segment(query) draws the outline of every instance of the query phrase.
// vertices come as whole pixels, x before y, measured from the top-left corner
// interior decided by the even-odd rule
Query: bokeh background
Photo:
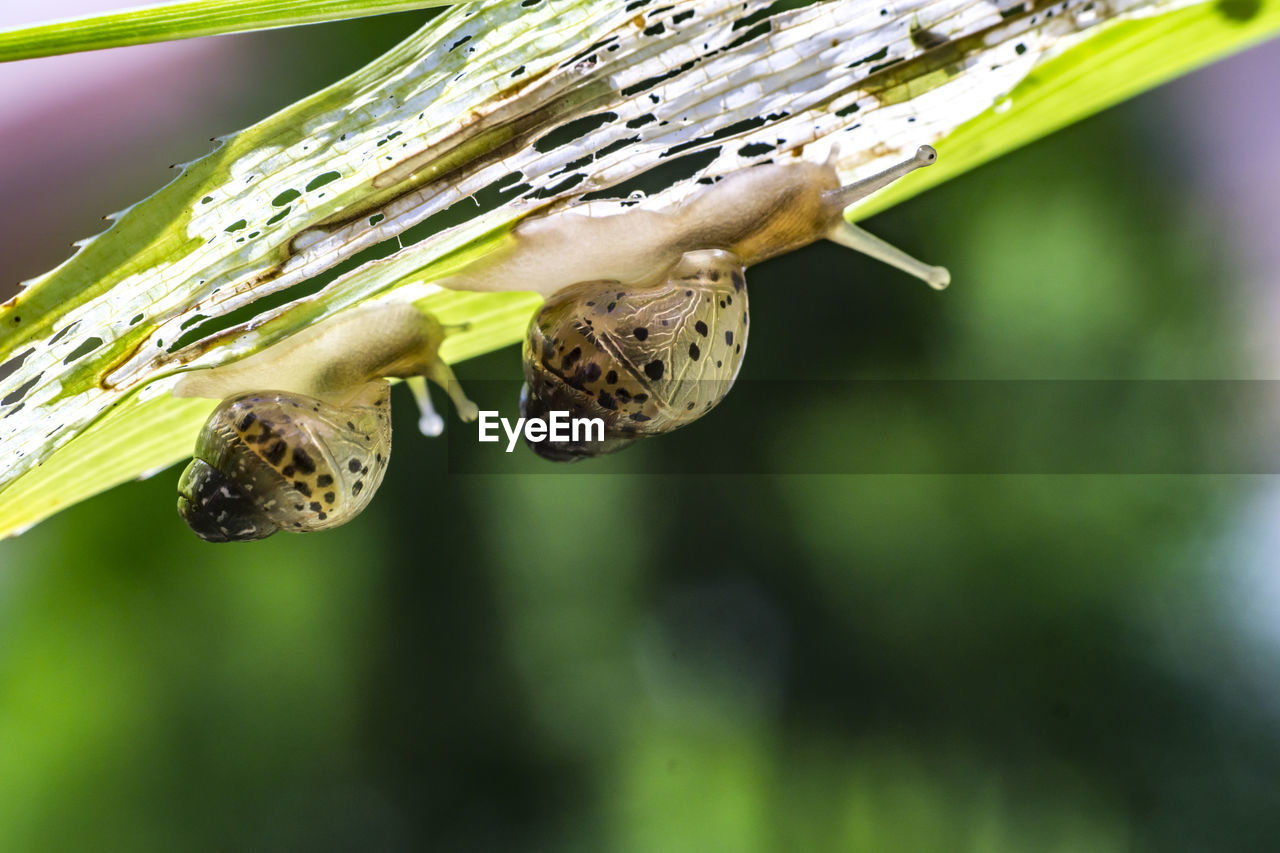
[[[396,397],[394,464],[372,508],[332,533],[221,547],[198,542],[174,514],[176,468],[74,507],[0,547],[0,850],[265,850],[812,851],[1262,850],[1280,839],[1280,526],[1280,489],[1270,476],[800,476],[787,471],[837,469],[849,445],[872,437],[839,428],[855,379],[1272,379],[1278,370],[1280,168],[1275,161],[1280,44],[1237,56],[1011,154],[870,221],[870,229],[952,271],[955,285],[942,295],[834,246],[815,246],[751,271],[752,338],[740,385],[722,408],[683,432],[627,450],[597,476],[586,462],[568,476],[522,451],[508,476],[450,473],[448,442],[420,439],[407,398]],[[100,219],[165,183],[168,164],[204,154],[209,137],[244,126],[364,63],[416,28],[421,14],[0,66],[0,273],[8,284],[53,267]],[[949,422],[885,413],[880,427],[924,447],[948,447]],[[647,475],[728,448],[742,454],[744,474]],[[516,376],[515,348],[458,366],[463,382]],[[768,389],[795,377],[830,381],[831,393],[774,406]],[[115,5],[69,0],[33,11],[6,8],[0,24]],[[1149,441],[1180,443],[1190,425],[1171,419]],[[1082,424],[1039,424],[1068,449]]]

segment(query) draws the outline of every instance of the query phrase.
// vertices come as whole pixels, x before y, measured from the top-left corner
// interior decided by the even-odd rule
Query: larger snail
[[[615,451],[639,438],[669,432],[702,417],[726,395],[736,378],[747,345],[748,317],[744,268],[824,238],[880,259],[940,289],[951,281],[947,269],[926,265],[843,219],[843,211],[851,204],[936,159],[934,148],[922,146],[908,159],[862,181],[841,187],[834,165],[801,161],[757,166],[734,173],[697,193],[685,206],[671,212],[633,210],[611,216],[591,218],[568,212],[526,221],[515,229],[503,255],[442,282],[449,287],[483,290],[535,290],[549,297],[528,328],[524,349],[525,384],[520,405],[525,417],[545,417],[550,411],[567,411],[571,417],[603,419],[604,441],[529,442],[544,458],[566,461]]]
[[[449,367],[436,356],[445,331],[433,318],[404,303],[389,303],[348,311],[231,365],[189,373],[174,387],[174,396],[222,399],[205,424],[196,443],[194,457],[179,479],[178,512],[198,536],[209,541],[244,541],[264,538],[279,530],[307,532],[343,525],[364,510],[383,479],[391,448],[390,386],[384,377],[405,377],[423,413],[418,426],[428,435],[439,435],[444,422],[432,408],[425,378],[446,388],[463,420],[474,420],[477,408],[462,393]]]

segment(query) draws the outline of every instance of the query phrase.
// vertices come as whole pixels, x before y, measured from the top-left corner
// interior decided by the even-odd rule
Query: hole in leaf
[[[43,374],[42,373],[20,386],[8,395],[0,400],[0,405],[11,405],[20,401],[28,394],[37,383]]]
[[[763,117],[757,116],[752,118],[742,120],[721,128],[713,133],[683,142],[673,146],[661,154],[662,158],[670,157],[683,151],[725,138],[744,133],[762,126],[767,120]]]
[[[53,335],[48,342],[49,346],[55,344],[80,324],[77,322],[72,322],[62,328]]]
[[[0,380],[2,380],[19,369],[29,355],[34,352],[34,348],[30,348],[22,353],[12,358],[8,361],[0,365]]]
[[[329,171],[318,176],[306,185],[306,191],[311,192],[341,178],[341,174],[336,171]]]
[[[617,114],[612,112],[606,112],[583,117],[569,122],[551,131],[533,143],[534,150],[545,153],[570,143],[586,135],[611,121],[617,120]]]
[[[601,190],[586,194],[582,197],[583,201],[603,199],[625,199],[637,190],[651,196],[685,180],[690,179],[706,168],[719,156],[720,148],[716,147],[708,150],[678,157],[608,189]]]
[[[551,198],[570,189],[583,181],[586,177],[585,173],[579,172],[552,186],[542,188],[528,195],[527,198]]]
[[[100,337],[94,336],[85,340],[78,346],[63,360],[63,364],[68,364],[71,362],[83,357],[102,345],[103,341]]]
[[[738,149],[738,155],[745,157],[752,157],[762,155],[770,152],[774,150],[776,146],[763,142],[756,142],[745,145]]]

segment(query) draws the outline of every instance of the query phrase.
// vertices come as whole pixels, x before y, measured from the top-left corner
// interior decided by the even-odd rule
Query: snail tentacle
[[[951,282],[950,272],[944,267],[927,265],[884,240],[853,224],[842,220],[826,237],[831,241],[871,257],[905,272],[923,281],[936,290],[945,289]]]

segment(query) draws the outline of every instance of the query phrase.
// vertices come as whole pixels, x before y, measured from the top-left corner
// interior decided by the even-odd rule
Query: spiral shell
[[[729,392],[745,354],[749,318],[743,265],[736,255],[719,249],[687,252],[669,274],[647,286],[625,287],[613,282],[585,282],[563,289],[546,302],[529,327],[524,349],[525,388],[520,401],[524,417],[545,417],[550,411],[567,410],[573,418],[601,418],[605,422],[604,442],[538,442],[530,445],[543,457],[563,461],[612,452],[639,438],[670,432],[701,418]]]
[[[390,453],[389,384],[378,379],[361,387],[352,397],[340,404],[301,394],[271,391],[245,393],[224,400],[214,411],[199,434],[193,459],[179,481],[178,511],[190,526],[205,541],[244,541],[265,538],[280,529],[303,533],[341,525],[362,511],[382,481]]]

